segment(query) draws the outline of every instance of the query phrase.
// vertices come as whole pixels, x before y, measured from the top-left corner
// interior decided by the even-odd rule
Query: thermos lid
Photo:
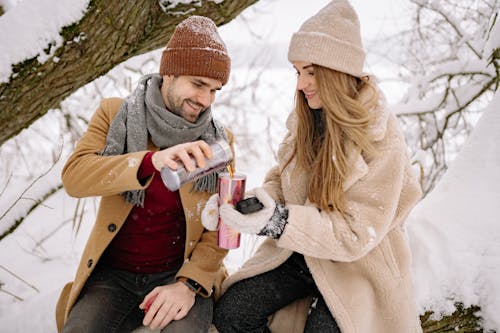
[[[222,139],[219,139],[215,141],[216,144],[220,146],[226,157],[225,159],[228,163],[229,162],[233,159],[233,154],[231,148],[229,144],[226,140]]]

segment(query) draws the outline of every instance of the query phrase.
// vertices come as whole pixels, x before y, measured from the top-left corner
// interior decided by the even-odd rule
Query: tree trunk
[[[190,4],[179,4],[174,8],[165,12],[161,8],[158,1],[143,0],[127,1],[115,1],[93,0],[90,4],[83,18],[77,23],[63,28],[60,33],[64,40],[63,45],[53,52],[54,56],[41,65],[35,57],[15,65],[9,82],[0,84],[0,146],[43,115],[50,109],[58,107],[60,102],[80,87],[106,73],[115,66],[131,57],[160,48],[165,46],[177,24],[191,14],[211,17],[218,26],[230,21],[244,9],[259,0],[238,0],[224,1],[218,4],[214,1],[202,0],[194,1]],[[54,45],[48,45],[48,50]]]

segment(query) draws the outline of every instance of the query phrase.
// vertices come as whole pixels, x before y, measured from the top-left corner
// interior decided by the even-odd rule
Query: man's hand
[[[139,306],[139,308],[146,311],[143,321],[143,325],[147,326],[151,329],[162,329],[168,325],[173,320],[179,320],[185,317],[194,304],[196,294],[183,283],[179,281],[173,284],[156,287],[147,295]]]
[[[160,151],[155,152],[152,156],[152,163],[156,170],[160,171],[166,165],[175,171],[179,166],[180,161],[188,171],[191,172],[195,170],[196,166],[203,168],[206,164],[206,159],[212,158],[212,152],[210,147],[204,140],[199,140],[197,141],[184,143],[173,146]],[[192,156],[196,160],[196,165],[193,163]]]

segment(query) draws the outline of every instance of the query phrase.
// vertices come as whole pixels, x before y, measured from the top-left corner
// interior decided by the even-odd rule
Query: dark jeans
[[[341,333],[323,298],[319,292],[301,254],[294,253],[285,263],[273,270],[238,282],[231,286],[216,304],[214,314],[214,323],[220,333],[251,332],[270,332],[267,326],[267,317],[273,313],[296,300],[312,295],[315,299],[311,305],[304,332],[333,333]]]
[[[101,333],[111,333],[116,332],[123,333],[130,332],[135,329],[142,326],[142,321],[145,313],[137,306],[143,301],[145,295],[157,286],[173,283],[175,276],[176,270],[161,273],[149,274],[139,274],[123,271],[97,267],[85,285],[79,298],[71,311],[62,333]],[[189,332],[207,332],[211,324],[213,312],[213,298],[206,298],[196,295],[195,303],[186,317],[181,320],[173,321],[160,332],[178,332],[182,333]]]

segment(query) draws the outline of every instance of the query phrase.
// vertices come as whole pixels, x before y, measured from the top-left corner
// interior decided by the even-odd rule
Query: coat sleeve
[[[266,191],[274,200],[279,202],[284,203],[283,194],[281,188],[281,180],[279,168],[278,166],[275,166],[269,170],[266,175],[264,180],[263,187]]]
[[[408,181],[408,174],[411,170],[404,145],[395,144],[380,152],[373,160],[368,163],[368,173],[348,188],[345,194],[348,217],[343,217],[340,213],[322,211],[312,204],[300,205],[288,205],[289,211],[288,223],[278,242],[278,246],[292,250],[313,257],[338,261],[348,262],[356,260],[364,256],[371,250],[380,243],[398,217],[406,217],[405,213],[401,212],[400,201],[404,201],[406,213],[411,209],[420,196],[420,189],[415,182]],[[401,200],[402,192],[408,192],[411,198]]]
[[[223,265],[223,261],[229,250],[218,247],[217,242],[217,231],[212,231],[204,230],[189,257],[184,263],[177,273],[175,278],[184,277],[189,278],[199,283],[204,288],[199,292],[202,297],[211,297],[213,290],[218,296],[222,280],[225,276],[225,269]]]
[[[279,165],[276,165],[267,172],[262,186],[271,197],[276,201],[281,203],[285,203],[285,201],[282,189],[281,177],[281,173]],[[289,131],[285,136],[280,145],[280,151],[283,145],[284,146],[291,144],[291,132]]]
[[[118,194],[125,191],[143,189],[149,185],[149,181],[142,185],[138,180],[137,175],[141,162],[147,151],[137,152],[114,156],[104,156],[100,154],[106,144],[106,138],[112,119],[120,107],[122,100],[117,98],[103,100],[91,119],[87,130],[79,141],[74,151],[62,169],[62,182],[68,194],[75,197],[106,196]]]

